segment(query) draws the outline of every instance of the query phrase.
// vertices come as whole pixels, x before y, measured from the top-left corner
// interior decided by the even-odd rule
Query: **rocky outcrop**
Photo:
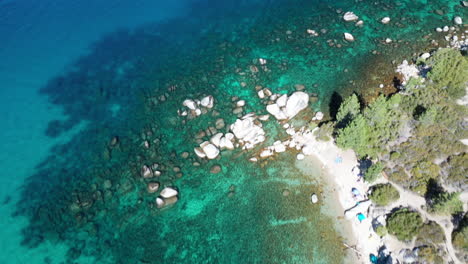
[[[356,21],[360,18],[352,12],[346,12],[343,17],[343,19],[347,22]]]
[[[285,94],[276,99],[276,101],[274,104],[270,104],[266,106],[266,110],[271,114],[278,120],[283,120],[290,119],[297,115],[297,114],[308,106],[309,99],[309,95],[304,92],[298,91],[289,96]]]
[[[230,126],[230,128],[233,134],[237,139],[242,146],[243,144],[243,149],[250,149],[257,145],[265,140],[265,132],[262,127],[262,125],[258,120],[256,123],[256,116],[252,113],[253,114],[248,114],[241,118],[236,120],[235,123]]]

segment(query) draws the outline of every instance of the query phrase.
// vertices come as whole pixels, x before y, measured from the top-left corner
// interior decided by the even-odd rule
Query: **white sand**
[[[358,165],[355,153],[351,150],[344,151],[338,148],[332,141],[326,142],[315,141],[308,144],[312,150],[312,155],[301,161],[297,161],[297,166],[302,167],[300,163],[307,162],[307,163],[314,162],[314,159],[318,159],[322,164],[327,173],[323,174],[331,178],[326,180],[330,183],[334,185],[334,189],[342,208],[347,209],[355,206],[357,201],[353,198],[351,190],[354,186],[363,196],[366,192],[369,186],[361,181],[357,183],[358,177],[352,171],[354,167]],[[360,212],[367,216],[368,205],[361,207],[357,212],[349,213],[347,218],[352,230],[349,232],[344,232],[344,235],[349,234],[353,236],[347,238],[347,244],[351,246],[355,246],[360,253],[360,263],[369,263],[369,255],[372,253],[376,255],[380,246],[382,245],[381,240],[374,232],[371,224],[372,218],[367,218],[360,223],[357,219],[356,214]],[[336,163],[337,157],[341,157],[342,162]],[[339,216],[345,216],[343,210]]]

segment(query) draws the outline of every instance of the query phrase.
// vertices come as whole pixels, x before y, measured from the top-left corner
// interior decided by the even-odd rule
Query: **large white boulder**
[[[285,113],[287,117],[287,118],[291,119],[292,118],[308,106],[309,99],[309,95],[307,93],[298,91],[299,92],[294,92],[288,99],[285,108]]]
[[[240,143],[244,143],[246,148],[253,148],[257,144],[263,142],[265,139],[265,133],[260,125],[262,124],[257,125],[254,121],[256,117],[247,115],[241,119],[237,119],[234,124],[231,125],[231,130],[236,138],[242,142]]]
[[[283,95],[277,99],[276,103],[279,107],[283,107],[286,106],[287,101],[288,97],[285,93],[284,95]]]
[[[388,17],[384,17],[383,19],[382,17],[381,23],[386,24],[388,24],[389,23],[391,19]]]
[[[343,17],[344,20],[348,22],[352,21],[356,21],[360,18],[352,12],[346,12]]]
[[[195,103],[196,102],[190,99],[187,99],[183,101],[183,105],[190,109],[191,110],[193,110],[197,109],[197,104]]]
[[[346,41],[351,42],[353,42],[355,40],[353,36],[354,35],[352,35],[349,33],[344,33],[344,37]]]
[[[204,107],[208,108],[212,108],[214,105],[214,100],[213,96],[209,95],[210,96],[207,96],[201,99],[200,104]]]
[[[221,138],[223,137],[223,133],[218,133],[214,135],[210,140],[210,142],[216,146],[217,147],[221,146],[220,145]]]
[[[278,120],[282,120],[287,119],[287,117],[285,113],[281,110],[279,106],[275,103],[276,104],[271,104],[266,106],[266,110]]]
[[[218,156],[220,151],[219,150],[217,147],[209,142],[205,141],[207,142],[202,143],[200,146],[208,159],[214,159]]]
[[[178,191],[170,187],[166,187],[161,191],[160,196],[166,199],[177,196],[178,195]]]
[[[460,16],[456,16],[454,19],[454,23],[457,25],[462,25],[463,23],[463,21],[461,17]]]

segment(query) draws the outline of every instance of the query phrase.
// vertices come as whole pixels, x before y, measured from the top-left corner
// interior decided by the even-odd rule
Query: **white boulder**
[[[208,159],[214,159],[218,156],[220,151],[219,150],[216,146],[212,144],[207,141],[205,142],[203,142],[200,146]]]
[[[318,197],[315,193],[313,194],[312,194],[311,198],[311,202],[315,204],[316,203],[318,202]]]
[[[194,110],[197,109],[197,105],[196,105],[195,101],[194,101],[190,99],[187,99],[183,101],[183,105],[190,109],[190,110]]]
[[[388,17],[384,17],[383,19],[382,17],[381,23],[386,24],[388,24],[389,23],[391,19]]]
[[[412,77],[418,77],[419,75],[419,71],[416,65],[412,64],[410,65],[407,60],[404,60],[397,68],[396,72],[402,74],[403,77],[402,84],[406,84],[407,81]]]
[[[344,33],[344,37],[346,41],[351,42],[353,42],[355,40],[353,36],[354,35],[352,35],[349,33]]]
[[[279,107],[283,107],[286,106],[287,101],[288,97],[285,93],[284,95],[283,95],[277,99],[276,103]]]
[[[202,98],[200,102],[201,106],[208,108],[212,108],[214,105],[214,100],[213,96],[209,95],[210,96],[207,96],[203,98]]]
[[[356,21],[360,18],[352,12],[346,12],[343,17],[343,18],[346,22],[355,21]]]
[[[291,119],[292,118],[308,106],[309,99],[309,95],[307,93],[298,91],[299,92],[294,92],[288,99],[285,107],[285,111],[284,111],[287,117],[287,118]]]
[[[161,191],[160,196],[166,199],[177,196],[178,195],[178,191],[170,187],[166,187]]]
[[[463,21],[461,17],[460,16],[456,16],[454,19],[454,23],[457,25],[462,25],[463,23]]]
[[[276,104],[271,104],[266,106],[266,110],[278,120],[282,120],[287,119],[287,117],[285,113],[281,110],[279,106],[275,103]]]

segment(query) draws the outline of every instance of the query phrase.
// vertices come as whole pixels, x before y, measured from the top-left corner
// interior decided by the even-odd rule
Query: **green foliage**
[[[344,128],[338,129],[337,138],[337,145],[346,149],[351,148],[361,157],[369,156],[372,157],[377,157],[378,153],[385,150],[385,145],[397,137],[401,127],[405,123],[406,118],[401,111],[399,106],[401,101],[401,96],[397,94],[388,99],[383,96],[379,97],[364,110],[363,114],[357,114],[351,122]]]
[[[428,72],[428,77],[436,83],[439,88],[446,87],[449,95],[453,98],[458,98],[464,96],[465,92],[465,85],[468,81],[468,60],[457,50],[446,48],[438,51],[430,58],[428,60],[427,65],[433,68]]]
[[[424,246],[418,248],[418,255],[419,259],[424,261],[424,263],[443,263],[443,261],[444,261],[442,256],[440,256],[436,248],[432,246]]]
[[[435,222],[431,221],[428,223],[423,225],[421,228],[417,237],[416,243],[422,245],[428,245],[432,244],[436,245],[444,242],[445,238],[445,235],[443,229]]]
[[[460,193],[440,193],[430,202],[429,211],[432,213],[442,215],[449,215],[456,214],[462,212],[463,212],[463,204],[460,200],[459,197]]]
[[[356,94],[353,94],[344,100],[344,101],[340,106],[340,107],[336,116],[337,122],[337,127],[340,128],[344,127],[348,124],[360,113],[360,104],[358,98]]]
[[[454,155],[450,157],[449,158],[446,164],[444,164],[444,169],[446,169],[448,175],[448,179],[452,182],[461,184],[465,185],[468,184],[468,156],[466,153],[462,153],[458,155]]]
[[[386,235],[387,235],[388,232],[386,227],[382,225],[378,225],[375,229],[375,233],[379,236],[382,237]]]
[[[468,138],[464,117],[468,115],[467,108],[456,104],[453,99],[461,97],[465,92],[464,83],[468,81],[468,58],[462,56],[457,50],[447,49],[441,49],[427,60],[427,65],[433,68],[424,83],[421,78],[412,78],[408,82],[404,93],[395,94],[389,97],[379,96],[376,100],[360,111],[359,110],[356,96],[351,97],[345,101],[341,107],[337,119],[346,121],[344,126],[336,125],[336,143],[341,148],[354,150],[359,158],[369,157],[378,159],[390,169],[388,174],[391,179],[422,195],[426,195],[428,182],[442,178],[448,185],[461,189],[468,188],[468,182],[466,146],[461,143],[459,139]],[[447,156],[447,161],[441,164],[433,164],[434,160],[445,159]]]
[[[392,213],[387,219],[387,229],[390,234],[396,236],[399,240],[404,241],[411,239],[418,234],[421,227],[422,227],[423,223],[421,216],[416,212],[409,211],[407,208],[402,208]]]
[[[366,170],[366,171],[364,174],[364,180],[370,183],[374,182],[379,176],[383,170],[384,166],[382,163],[378,162],[373,164]]]
[[[400,196],[398,191],[390,184],[378,184],[371,187],[371,193],[369,197],[372,201],[378,205],[383,206],[385,206],[399,199]]]
[[[460,224],[459,228],[452,233],[452,240],[453,244],[457,249],[465,252],[465,254],[468,254],[468,212],[464,217]]]

